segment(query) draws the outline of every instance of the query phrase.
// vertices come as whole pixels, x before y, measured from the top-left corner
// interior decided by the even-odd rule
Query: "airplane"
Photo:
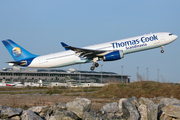
[[[6,83],[6,86],[13,86],[20,87],[25,86],[20,82],[14,82],[12,83]]]
[[[6,86],[15,86],[17,84],[13,83],[6,83]]]
[[[163,47],[168,44],[174,41],[178,38],[178,36],[168,32],[161,32],[157,33],[152,33],[134,37],[120,40],[117,40],[105,43],[90,46],[81,48],[70,46],[61,41],[61,45],[65,48],[65,51],[46,55],[41,55],[43,56],[33,54],[29,52],[11,40],[10,39],[4,40],[2,41],[5,46],[11,55],[13,57],[14,61],[6,62],[11,66],[19,66],[35,68],[51,68],[62,67],[71,65],[78,64],[93,62],[93,64],[90,68],[92,71],[97,67],[100,65],[96,62],[103,60],[104,61],[112,61],[121,59],[127,54],[146,50],[161,47],[161,53],[164,53]]]
[[[0,87],[1,87],[4,86],[2,87],[6,86],[6,83],[0,83]]]

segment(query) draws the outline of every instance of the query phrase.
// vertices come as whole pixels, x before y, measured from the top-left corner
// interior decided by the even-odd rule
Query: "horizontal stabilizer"
[[[21,61],[19,62],[13,61],[9,62],[5,62],[7,63],[15,65],[27,65],[27,61]]]

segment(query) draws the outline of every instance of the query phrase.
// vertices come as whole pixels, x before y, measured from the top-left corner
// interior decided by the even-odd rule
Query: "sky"
[[[24,48],[33,54],[42,55],[64,51],[64,49],[59,42],[64,42],[72,46],[79,47],[83,47],[91,45],[123,39],[155,32],[171,32],[180,37],[180,13],[179,0],[105,0],[90,0],[88,1],[82,0],[27,0],[2,0],[0,6],[0,40],[11,39]],[[180,41],[179,37],[177,40],[168,45],[164,46],[164,54],[160,53],[161,48],[158,48],[140,52],[125,55],[123,59],[110,62],[99,61],[98,64],[103,65],[102,70],[109,72],[115,72],[122,75],[122,65],[123,67],[123,75],[130,75],[131,82],[137,81],[137,67],[139,67],[138,73],[145,81],[147,77],[147,67],[148,69],[148,79],[150,80],[157,81],[158,77],[158,68],[159,70],[159,82],[167,82],[178,83],[180,80],[179,72],[180,74],[180,46],[179,48]],[[0,48],[0,69],[10,67],[4,62],[13,61],[13,60],[1,41]],[[90,71],[91,63],[81,64],[81,70]],[[71,66],[58,68],[68,70],[70,67],[79,70],[79,65],[73,65]],[[102,67],[97,67],[95,71],[100,72]]]

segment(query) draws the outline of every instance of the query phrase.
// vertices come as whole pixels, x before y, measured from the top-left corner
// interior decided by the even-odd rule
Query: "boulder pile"
[[[180,100],[173,98],[162,98],[159,103],[155,103],[150,99],[142,97],[137,100],[136,96],[131,98],[127,99],[128,98],[122,98],[117,102],[109,103],[105,105],[98,111],[91,111],[91,100],[84,98],[77,98],[72,101],[73,102],[63,103],[55,103],[54,106],[50,107],[46,106],[40,106],[29,108],[28,110],[24,110],[20,108],[13,108],[6,106],[0,106],[0,120],[6,119],[11,120],[180,120]]]

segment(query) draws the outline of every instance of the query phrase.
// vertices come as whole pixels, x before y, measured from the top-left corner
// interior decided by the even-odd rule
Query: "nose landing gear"
[[[163,46],[161,46],[161,53],[164,53]]]

